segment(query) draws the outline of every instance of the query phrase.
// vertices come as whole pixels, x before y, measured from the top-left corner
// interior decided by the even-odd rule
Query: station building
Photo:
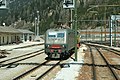
[[[12,27],[9,27],[5,26],[7,27],[0,26],[0,45],[3,45],[15,43],[19,43],[23,41],[32,41],[34,37],[34,33],[28,30],[26,30],[16,29]]]
[[[35,34],[31,31],[23,29],[18,29],[18,30],[21,34],[21,36],[20,37],[23,42],[29,41],[33,41],[34,35]]]

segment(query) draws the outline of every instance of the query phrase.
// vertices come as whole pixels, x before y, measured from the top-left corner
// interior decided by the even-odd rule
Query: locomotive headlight
[[[49,48],[51,46],[49,45],[45,45],[46,48]]]
[[[62,47],[65,47],[65,45],[62,45]]]
[[[48,48],[50,45],[47,45]]]
[[[67,46],[63,45],[61,46],[64,48]]]
[[[52,50],[51,48],[50,52],[54,52],[53,48]]]
[[[59,49],[58,52],[61,53],[63,51]]]

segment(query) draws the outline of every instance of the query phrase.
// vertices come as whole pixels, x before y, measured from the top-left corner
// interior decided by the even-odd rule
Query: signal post
[[[67,9],[71,9],[71,14],[72,14],[72,8],[73,9],[75,10],[74,20],[75,18],[74,23],[75,28],[74,26],[75,32],[75,43],[74,41],[75,45],[75,61],[77,61],[77,4],[76,6],[77,0],[64,0],[63,4],[63,8]],[[74,22],[71,20],[71,24]],[[72,16],[73,15],[71,15],[71,18],[72,19]],[[71,26],[72,29],[72,25],[71,25]]]

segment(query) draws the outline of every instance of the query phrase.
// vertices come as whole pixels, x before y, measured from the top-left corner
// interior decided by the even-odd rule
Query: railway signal
[[[74,31],[75,29],[75,38],[74,36],[75,40],[75,43],[74,41],[75,47],[75,61],[77,61],[77,4],[76,6],[77,0],[64,0],[63,4],[63,8],[67,9],[71,9],[71,15],[72,13],[72,9],[74,9],[75,13],[74,15],[75,21],[74,25],[75,23],[74,27],[75,25]],[[72,14],[71,16],[71,23],[72,21]],[[72,27],[72,26],[71,25],[71,27]]]
[[[67,9],[71,8],[74,8],[75,6],[75,1],[73,0],[64,0],[63,4],[63,8],[69,8]]]
[[[7,9],[7,7],[6,0],[0,0],[0,9]]]
[[[0,2],[0,6],[5,5],[5,2],[4,4],[2,0]]]

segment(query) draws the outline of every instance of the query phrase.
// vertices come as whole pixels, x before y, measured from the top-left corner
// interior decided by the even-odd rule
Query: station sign
[[[75,0],[64,0],[63,4],[63,8],[69,9],[74,8],[75,8]]]

